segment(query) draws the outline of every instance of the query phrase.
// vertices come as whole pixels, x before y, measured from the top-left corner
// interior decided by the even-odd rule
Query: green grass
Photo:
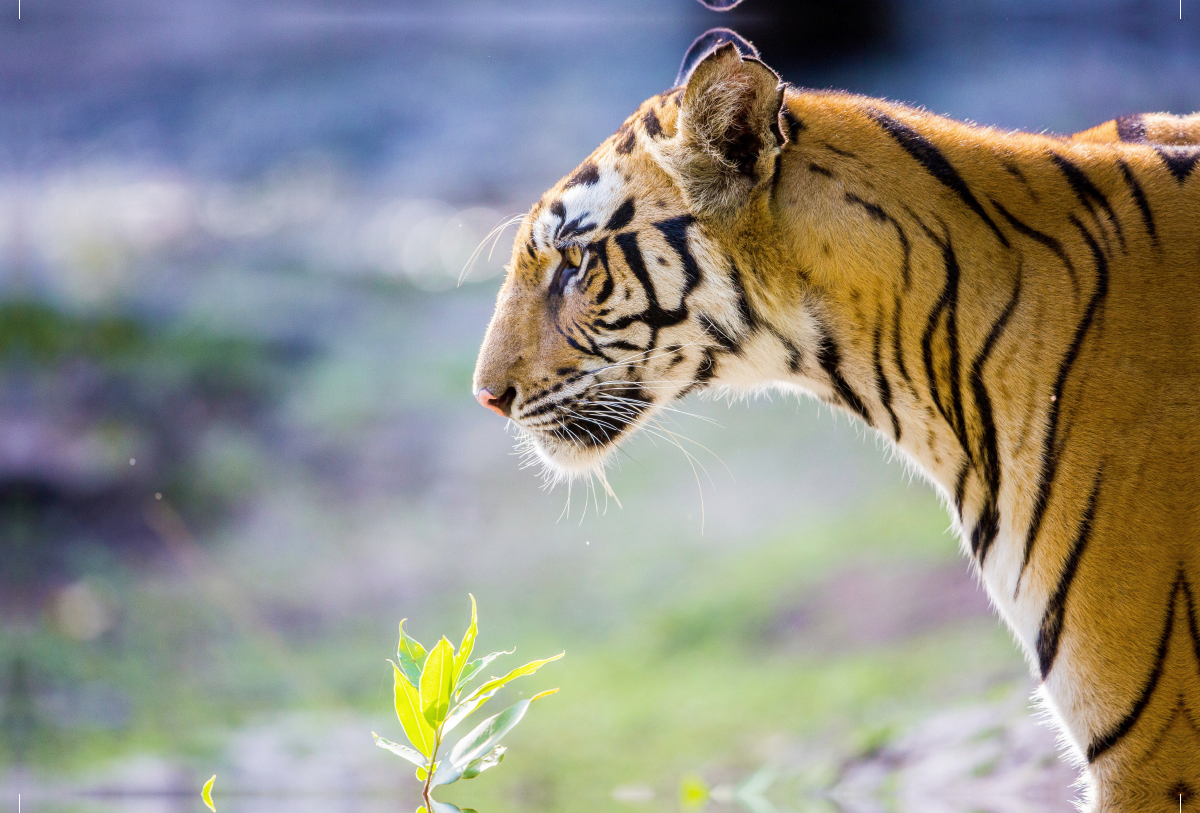
[[[789,532],[770,534],[734,549],[696,549],[683,557],[661,550],[639,563],[635,544],[599,563],[591,578],[611,578],[622,612],[604,612],[565,574],[544,589],[532,585],[540,627],[511,616],[514,598],[501,586],[486,586],[481,595],[481,651],[519,645],[518,657],[567,650],[567,658],[542,670],[525,691],[561,686],[563,692],[540,703],[511,737],[504,769],[444,791],[445,799],[489,813],[564,809],[625,810],[610,794],[619,785],[646,784],[672,805],[675,785],[683,774],[744,777],[771,761],[769,741],[818,742],[833,761],[872,744],[951,698],[973,699],[990,683],[1016,681],[1024,667],[999,622],[975,618],[911,639],[838,651],[779,645],[767,632],[777,614],[850,563],[953,562],[959,555],[946,534],[942,511],[929,500],[915,500]],[[32,759],[60,770],[82,768],[121,753],[144,751],[184,755],[199,768],[217,759],[225,731],[272,712],[354,707],[376,719],[388,701],[380,683],[397,619],[377,619],[300,639],[287,639],[245,617],[220,580],[200,577],[189,587],[163,580],[129,584],[119,639],[68,645],[47,629],[22,638],[22,650],[44,675],[68,683],[99,681],[132,692],[133,714],[127,726],[116,731],[42,732]],[[461,627],[466,597],[447,612],[406,609],[426,638]],[[519,697],[511,692],[488,703],[494,713]],[[381,735],[400,733],[394,718],[380,725]],[[670,580],[653,570],[670,565]]]

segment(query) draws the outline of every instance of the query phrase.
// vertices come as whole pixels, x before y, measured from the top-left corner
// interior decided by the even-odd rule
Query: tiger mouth
[[[593,455],[610,449],[635,430],[640,419],[652,409],[653,403],[634,385],[620,394],[603,394],[587,400],[574,400],[556,404],[535,423],[517,419],[518,425],[532,434],[546,447],[546,451],[557,458],[560,452],[569,455],[573,452]]]

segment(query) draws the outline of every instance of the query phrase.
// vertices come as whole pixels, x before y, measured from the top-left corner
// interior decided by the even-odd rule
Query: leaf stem
[[[434,770],[437,761],[436,758],[440,745],[441,737],[440,725],[438,729],[435,733],[435,741],[433,749],[429,759],[429,765],[422,793],[423,801],[424,799],[426,813],[433,813],[433,806],[431,798],[431,783],[434,776]]]

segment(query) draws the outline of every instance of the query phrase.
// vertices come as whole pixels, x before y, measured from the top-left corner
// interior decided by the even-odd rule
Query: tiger
[[[1070,137],[1009,131],[960,122],[882,99],[786,85],[772,69],[727,44],[705,55],[680,85],[648,100],[569,175],[544,194],[523,219],[474,371],[476,400],[516,425],[552,472],[567,478],[600,472],[616,447],[672,402],[701,390],[803,392],[840,408],[875,430],[942,495],[966,557],[1025,654],[1037,686],[1035,697],[1059,731],[1063,756],[1080,767],[1081,809],[1094,813],[1200,811],[1200,175],[1200,116],[1127,115]]]

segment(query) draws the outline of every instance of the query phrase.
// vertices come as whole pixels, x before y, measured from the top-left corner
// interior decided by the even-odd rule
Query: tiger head
[[[476,365],[473,386],[479,403],[510,419],[528,436],[551,472],[566,476],[597,470],[620,442],[672,400],[715,383],[735,383],[737,370],[722,361],[748,329],[749,312],[733,246],[754,243],[754,231],[761,228],[783,139],[778,122],[783,93],[777,74],[755,60],[743,59],[733,45],[725,45],[696,66],[685,86],[649,99],[575,171],[547,192],[522,221],[504,283]]]

